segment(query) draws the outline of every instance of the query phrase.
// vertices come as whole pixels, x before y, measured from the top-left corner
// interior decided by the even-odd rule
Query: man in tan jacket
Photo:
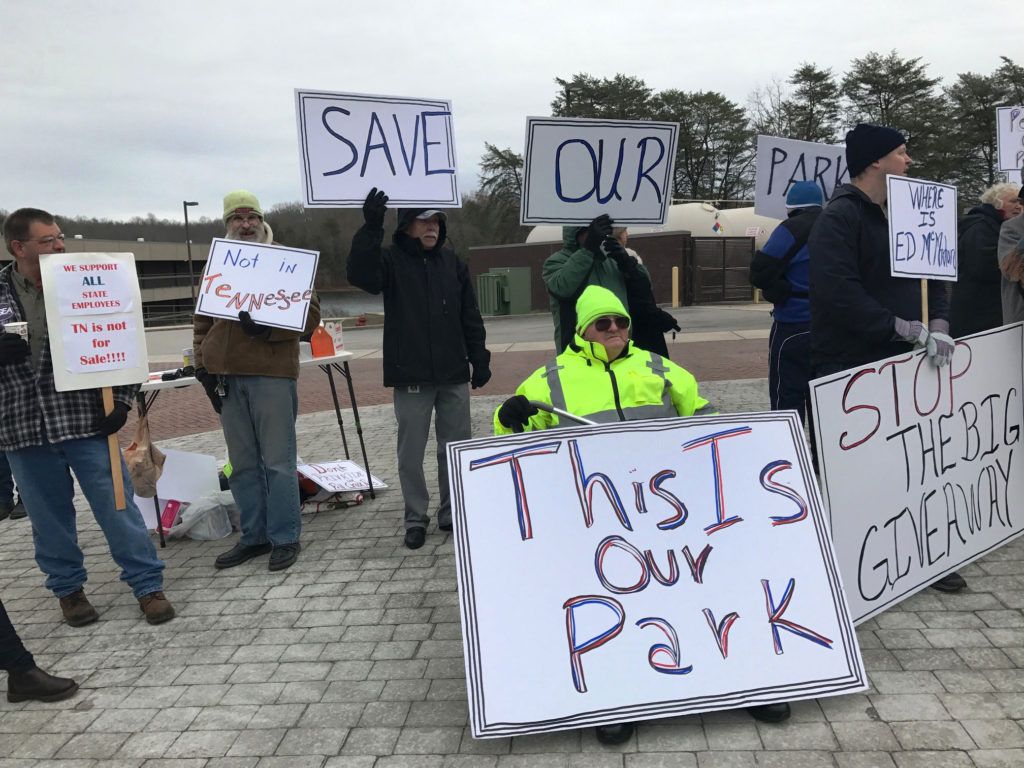
[[[243,310],[237,321],[194,315],[194,349],[196,373],[221,421],[232,467],[229,487],[240,512],[242,532],[236,546],[216,557],[215,566],[220,569],[233,567],[270,552],[269,571],[288,569],[298,557],[301,526],[299,493],[296,472],[296,445],[295,422],[298,410],[296,381],[299,373],[299,332],[259,325]],[[272,245],[274,233],[264,219],[257,197],[246,191],[237,189],[224,197],[224,218],[228,239]],[[309,334],[320,322],[319,299],[314,292],[309,308],[304,333]]]

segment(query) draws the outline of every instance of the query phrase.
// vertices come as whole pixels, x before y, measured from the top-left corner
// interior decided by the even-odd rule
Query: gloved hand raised
[[[949,325],[946,320],[936,319],[929,322],[929,337],[927,347],[927,354],[935,366],[940,368],[950,363],[955,350],[955,342],[949,334]]]
[[[23,362],[30,354],[30,348],[27,342],[18,334],[3,331],[0,335],[0,365],[9,365]]]
[[[365,223],[369,226],[376,228],[383,228],[383,224],[389,199],[387,195],[383,192],[374,187],[367,196],[362,207],[363,214]]]
[[[247,336],[257,339],[265,339],[269,337],[272,329],[270,327],[261,325],[252,320],[249,312],[245,311],[239,311],[238,318],[243,331]]]
[[[914,345],[917,348],[927,347],[929,336],[929,331],[921,321],[907,321],[898,317],[894,317],[894,329],[896,337]]]
[[[523,395],[514,395],[506,400],[500,407],[498,413],[498,419],[501,424],[517,433],[523,432],[531,416],[535,415],[539,411],[536,407],[530,404],[529,400]]]
[[[484,364],[473,366],[473,369],[471,379],[471,388],[475,389],[483,387],[490,379],[492,375],[488,365]]]
[[[584,247],[593,254],[598,257],[602,256],[601,245],[605,239],[611,235],[613,223],[610,217],[606,214],[602,214],[591,221],[589,225],[586,237],[584,241]]]
[[[638,262],[629,254],[621,243],[613,237],[609,236],[603,242],[602,246],[605,253],[614,260],[621,272],[628,274],[632,273],[638,269]]]
[[[210,373],[204,368],[200,367],[195,370],[195,377],[203,387],[216,413],[220,415],[222,408],[222,400],[216,391],[217,381],[216,375]]]
[[[129,409],[127,405],[116,401],[110,414],[101,414],[97,427],[102,435],[107,436],[114,434],[122,428],[126,422]]]

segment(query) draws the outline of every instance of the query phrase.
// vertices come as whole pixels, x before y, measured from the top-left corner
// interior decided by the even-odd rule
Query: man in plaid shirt
[[[148,622],[154,625],[173,618],[174,610],[163,594],[163,562],[159,559],[139,511],[132,500],[133,490],[122,460],[127,509],[116,510],[107,437],[123,427],[139,385],[114,387],[114,410],[105,415],[100,389],[56,392],[40,275],[39,255],[64,252],[63,236],[52,215],[39,209],[23,208],[9,214],[3,225],[4,241],[15,262],[0,271],[0,323],[27,322],[28,340],[5,330],[0,336],[0,449],[6,453],[32,525],[36,561],[47,577],[46,586],[58,597],[65,622],[78,627],[98,620],[99,616],[82,591],[87,577],[82,550],[78,546],[71,470],[75,475],[108,542],[112,555],[122,570],[121,579],[130,585]]]

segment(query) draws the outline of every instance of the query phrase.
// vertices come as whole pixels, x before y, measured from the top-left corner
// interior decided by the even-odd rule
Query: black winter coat
[[[894,338],[894,317],[909,321],[921,320],[921,281],[916,279],[892,277],[890,271],[888,224],[883,210],[853,184],[844,184],[838,188],[816,221],[809,238],[812,365],[817,375],[839,371],[910,351],[912,345]],[[944,282],[928,281],[930,319],[948,319],[948,300]]]
[[[386,387],[420,384],[458,384],[470,381],[470,363],[476,368],[489,366],[490,354],[485,345],[485,330],[467,267],[450,248],[445,248],[446,230],[442,221],[439,241],[433,249],[424,250],[419,241],[397,231],[390,247],[382,247],[383,229],[364,225],[355,233],[347,263],[347,277],[351,284],[375,295],[384,293],[383,382]]]
[[[958,337],[1002,326],[1001,277],[997,256],[997,247],[1003,218],[991,204],[982,204],[974,208],[958,222],[958,281],[953,284],[950,314],[952,336]]]

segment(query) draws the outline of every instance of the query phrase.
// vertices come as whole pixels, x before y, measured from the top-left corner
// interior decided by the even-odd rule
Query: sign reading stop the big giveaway
[[[133,384],[145,381],[148,375],[148,363],[141,307],[142,303],[133,253],[54,253],[39,257],[56,391],[65,391]]]

